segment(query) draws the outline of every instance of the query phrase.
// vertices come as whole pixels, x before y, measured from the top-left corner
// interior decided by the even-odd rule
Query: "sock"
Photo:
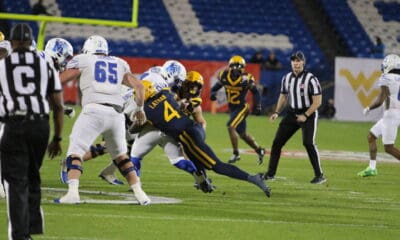
[[[183,160],[179,160],[176,164],[175,162],[174,166],[191,174],[198,170],[197,169],[194,164],[190,160],[182,159]]]
[[[237,150],[233,150],[233,154],[235,155],[239,155],[239,151]]]
[[[369,167],[374,170],[376,169],[376,160],[372,160],[372,158],[369,163]]]
[[[242,180],[247,181],[249,174],[246,172],[231,164],[227,164],[219,161],[214,166],[212,170],[219,174],[225,175],[230,177],[233,178]]]
[[[79,179],[72,179],[68,180],[68,192],[78,192],[79,184]]]
[[[134,193],[139,191],[143,191],[141,188],[141,183],[139,182],[136,183],[130,186]]]

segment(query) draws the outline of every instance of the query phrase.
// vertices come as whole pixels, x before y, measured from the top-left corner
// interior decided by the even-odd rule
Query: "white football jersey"
[[[82,93],[82,107],[89,103],[103,103],[114,104],[119,106],[123,106],[123,98],[121,98],[121,85],[125,74],[131,72],[128,63],[124,60],[120,58],[112,56],[95,55],[87,54],[81,54],[74,57],[67,65],[66,69],[79,69],[81,73],[80,77],[79,86]]]
[[[388,73],[386,74],[382,74],[379,80],[378,81],[378,85],[381,86],[387,86],[389,89],[389,100],[384,100],[386,101],[390,101],[384,103],[385,109],[396,109],[400,109],[400,74]]]
[[[152,67],[142,74],[140,75],[139,79],[142,80],[146,79],[147,80],[152,82],[154,87],[157,90],[155,91],[159,91],[164,88],[168,88],[169,86],[167,82],[167,74],[163,68],[158,66],[154,66],[156,67]]]
[[[157,92],[161,90],[161,89],[168,88],[168,84],[166,81],[166,74],[164,70],[160,67],[152,67],[142,74],[141,74],[139,78],[140,80],[144,80],[144,79],[149,81],[152,82]],[[123,98],[125,102],[124,109],[124,113],[129,114],[135,109],[136,109],[137,104],[134,100],[134,95],[133,90],[129,91],[130,90],[124,90],[122,94],[122,98]]]

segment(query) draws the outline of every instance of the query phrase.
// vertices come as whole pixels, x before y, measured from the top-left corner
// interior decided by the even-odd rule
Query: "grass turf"
[[[156,204],[148,206],[99,204],[60,205],[51,203],[52,198],[62,196],[60,192],[43,191],[43,208],[45,216],[45,234],[34,236],[35,239],[162,239],[357,239],[400,239],[400,202],[399,179],[400,163],[378,162],[379,175],[371,178],[359,178],[356,174],[368,165],[368,157],[363,161],[335,160],[322,159],[322,164],[328,183],[321,185],[313,185],[309,183],[314,174],[307,158],[282,157],[278,169],[276,181],[267,182],[272,188],[272,197],[268,200],[257,187],[246,182],[239,181],[208,172],[217,188],[212,194],[205,194],[193,188],[193,179],[190,175],[171,166],[160,148],[156,148],[143,160],[142,167],[143,188],[151,196],[160,196],[182,199],[182,204]],[[373,123],[361,123],[320,120],[317,136],[317,143],[320,150],[332,150],[358,152],[367,152],[368,148],[366,135]],[[229,115],[223,114],[205,114],[208,123],[206,140],[223,162],[231,156],[231,145],[225,125]],[[80,189],[107,192],[127,193],[128,185],[116,186],[108,185],[96,176],[109,161],[108,156],[102,156],[84,164],[84,173],[81,179]],[[270,148],[279,121],[271,124],[266,117],[248,116],[248,130],[263,147]],[[67,188],[58,180],[59,161],[46,159],[42,168],[42,186],[48,188]],[[264,172],[268,164],[268,155],[261,166],[256,165],[257,157],[253,154],[241,154],[242,158],[236,165],[250,173]],[[7,227],[6,206],[4,198],[0,203],[0,239],[7,239]],[[295,150],[304,151],[299,131],[287,144],[283,150]],[[63,139],[64,153],[67,148],[69,134],[74,119],[66,119]],[[85,194],[81,194],[81,198],[94,199],[112,199],[115,197]],[[250,149],[244,142],[240,140],[239,145],[241,149]],[[378,156],[384,151],[380,143]]]

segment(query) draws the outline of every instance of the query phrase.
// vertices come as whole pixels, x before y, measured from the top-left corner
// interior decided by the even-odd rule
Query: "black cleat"
[[[263,162],[265,153],[265,149],[260,147],[260,148],[256,150],[256,152],[258,156],[258,165],[261,165]]]
[[[319,176],[317,176],[313,178],[310,182],[310,183],[315,184],[321,184],[326,182],[326,177],[325,179],[323,175]]]
[[[264,179],[263,174],[259,173],[260,174],[253,175],[249,175],[248,180],[250,182],[254,184],[260,188],[261,189],[262,189],[265,194],[268,198],[271,196],[271,189],[264,183]]]
[[[264,180],[271,181],[275,181],[275,179],[276,181],[275,176],[271,176],[267,175],[267,174],[266,172],[263,176]]]
[[[207,179],[209,178],[205,179],[206,180],[200,183],[195,183],[194,186],[196,189],[201,190],[205,193],[210,193],[214,191],[216,187],[212,185],[212,183],[211,179]]]
[[[240,160],[240,155],[237,154],[233,154],[228,161],[228,163],[235,163],[235,162]]]

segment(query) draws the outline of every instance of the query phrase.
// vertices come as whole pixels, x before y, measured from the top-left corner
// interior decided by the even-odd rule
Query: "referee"
[[[317,147],[315,143],[315,139],[317,128],[318,113],[317,109],[321,106],[322,97],[321,88],[318,79],[311,73],[304,70],[306,60],[304,55],[301,51],[297,51],[290,56],[292,71],[285,75],[282,80],[280,94],[275,112],[271,115],[270,120],[272,122],[276,120],[288,101],[289,108],[285,117],[281,120],[272,145],[268,170],[263,177],[266,179],[274,179],[280,158],[282,148],[290,138],[294,135],[297,130],[301,128],[302,132],[303,145],[306,149],[312,166],[314,171],[314,177],[310,182],[313,184],[321,184],[326,182],[321,168],[319,154]]]
[[[60,143],[63,124],[63,106],[62,89],[58,74],[51,64],[37,54],[35,50],[30,50],[33,37],[31,28],[26,24],[22,23],[16,25],[11,29],[10,38],[13,51],[9,56],[4,59],[0,60],[0,114],[1,120],[4,124],[4,132],[0,143],[1,163],[1,171],[6,191],[8,211],[8,237],[13,240],[26,239],[31,239],[31,234],[42,234],[44,223],[40,204],[41,198],[41,180],[39,172],[47,147],[51,158],[61,154],[61,147]],[[48,142],[50,133],[49,118],[50,105],[54,112],[54,137],[48,146]]]

